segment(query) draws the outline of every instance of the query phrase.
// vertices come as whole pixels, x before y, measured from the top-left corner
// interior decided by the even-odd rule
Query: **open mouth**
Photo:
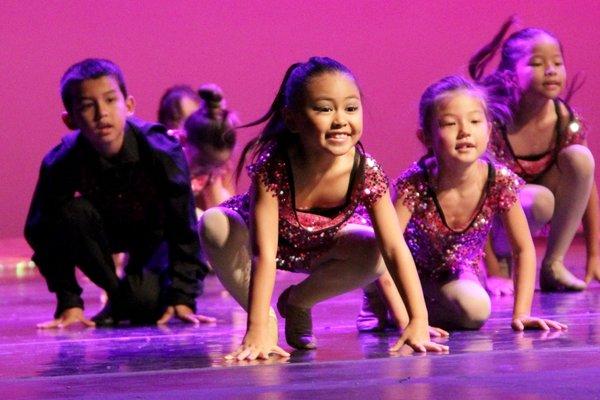
[[[463,143],[459,143],[455,146],[455,150],[461,150],[475,148],[475,145],[469,142],[465,142]]]
[[[96,130],[102,133],[107,133],[112,127],[112,125],[108,124],[100,124],[96,126]]]
[[[351,137],[351,134],[343,132],[330,132],[325,135],[325,138],[329,140],[344,140]]]

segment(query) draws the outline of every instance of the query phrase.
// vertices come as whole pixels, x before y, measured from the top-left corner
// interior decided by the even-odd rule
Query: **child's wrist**
[[[263,320],[265,321],[260,320],[250,321],[249,319],[247,327],[247,331],[259,332],[268,330],[268,319]]]
[[[513,313],[513,320],[517,319],[526,318],[530,317],[530,313],[521,312],[519,313]]]
[[[406,325],[408,327],[409,325],[422,326],[428,326],[428,317],[426,316],[417,316],[410,318],[410,319]]]

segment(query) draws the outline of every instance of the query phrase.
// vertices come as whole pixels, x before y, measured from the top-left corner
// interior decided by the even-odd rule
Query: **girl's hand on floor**
[[[449,337],[449,332],[440,328],[436,327],[429,326],[429,334],[431,338],[438,338],[445,337]]]
[[[269,343],[272,341],[268,339],[268,334],[263,334],[250,330],[246,334],[242,343],[236,350],[225,357],[226,360],[234,360],[239,361],[248,360],[252,361],[258,359],[267,360],[271,354],[287,358],[291,355],[276,344],[278,343]]]
[[[413,320],[409,324],[404,330],[401,336],[395,345],[390,348],[390,352],[398,352],[405,344],[409,346],[414,350],[418,352],[425,352],[429,351],[443,353],[449,352],[449,347],[445,345],[440,344],[430,341],[429,335],[431,334],[426,324]]]
[[[511,296],[514,294],[514,284],[512,279],[498,276],[488,276],[486,280],[486,290],[492,297]]]
[[[552,329],[561,330],[566,330],[568,325],[557,322],[553,320],[545,319],[529,316],[523,316],[521,317],[514,317],[511,325],[513,330],[518,331],[522,331],[526,329],[533,329],[548,330]]]

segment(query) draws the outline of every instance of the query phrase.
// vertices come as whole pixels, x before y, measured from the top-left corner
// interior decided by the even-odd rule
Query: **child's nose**
[[[554,65],[550,64],[551,65],[548,65],[545,71],[545,74],[548,75],[552,75],[556,74],[556,69]]]
[[[471,135],[470,131],[470,127],[469,124],[464,123],[462,124],[461,125],[459,131],[459,138],[460,138]]]
[[[96,109],[96,117],[99,119],[108,115],[108,106],[102,104],[98,104],[98,105]]]
[[[341,127],[346,126],[347,122],[346,121],[343,117],[338,114],[336,114],[333,120],[333,125],[336,127]]]

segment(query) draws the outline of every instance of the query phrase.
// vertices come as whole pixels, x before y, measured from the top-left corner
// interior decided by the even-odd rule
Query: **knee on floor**
[[[457,313],[454,319],[459,327],[463,329],[476,330],[482,327],[489,318],[491,313],[491,302],[489,296],[483,287],[476,282],[468,281],[457,281],[456,290],[456,296],[454,296],[453,303],[455,304]]]

